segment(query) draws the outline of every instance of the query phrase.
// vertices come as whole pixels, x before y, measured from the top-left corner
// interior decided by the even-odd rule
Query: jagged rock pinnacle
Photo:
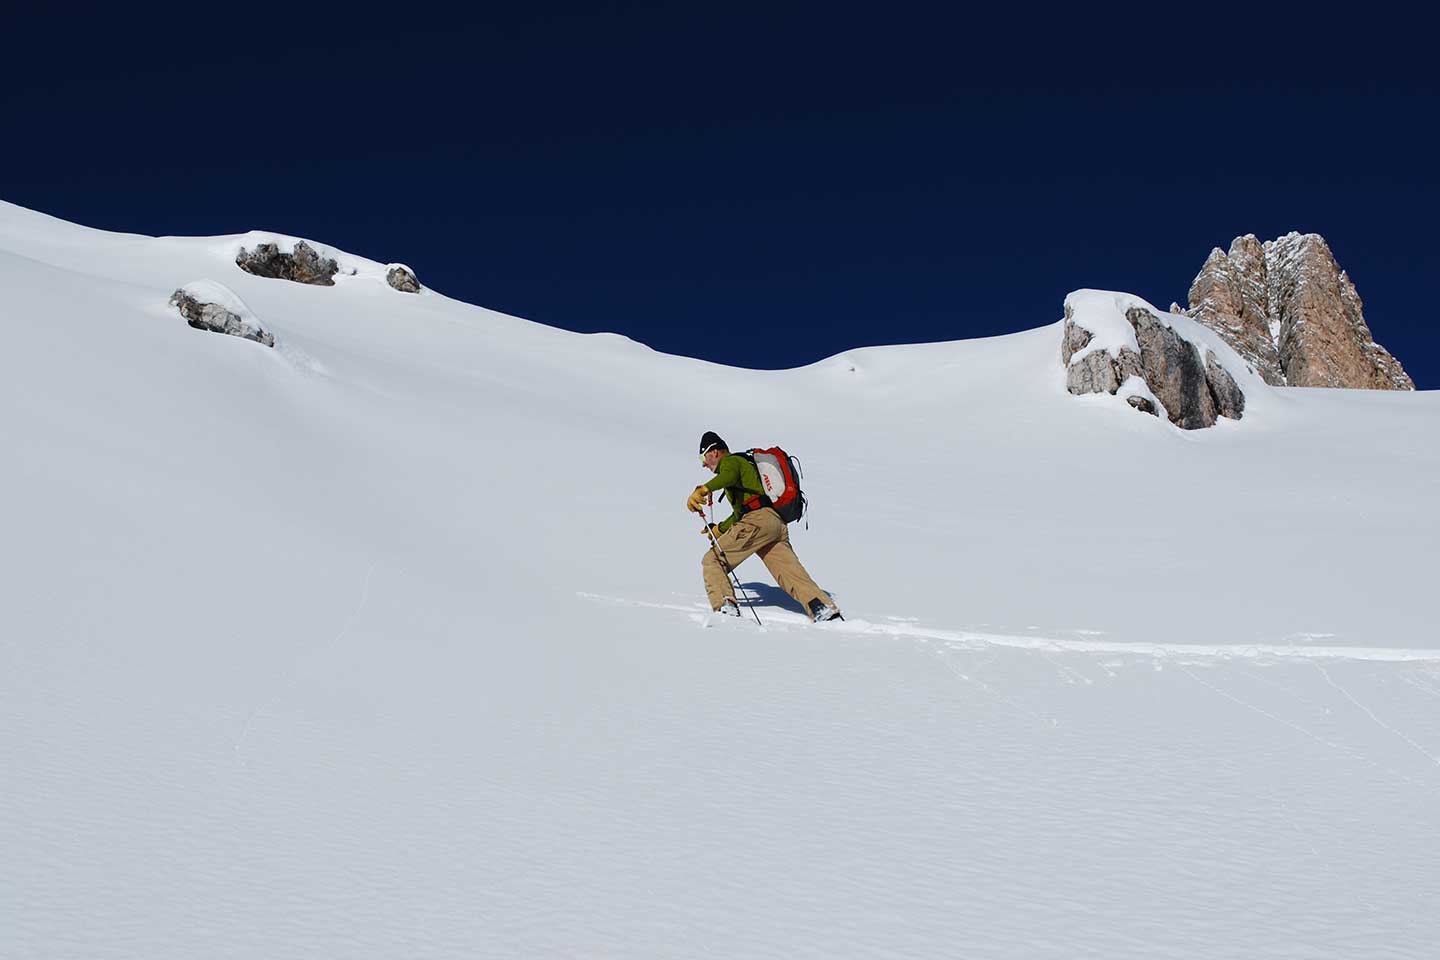
[[[1326,241],[1320,235],[1293,233],[1263,244],[1253,235],[1237,237],[1227,253],[1215,247],[1190,287],[1188,314],[1223,337],[1268,383],[1275,385],[1414,390],[1414,384],[1396,359],[1375,341],[1364,318],[1362,303],[1348,275],[1340,269]]]

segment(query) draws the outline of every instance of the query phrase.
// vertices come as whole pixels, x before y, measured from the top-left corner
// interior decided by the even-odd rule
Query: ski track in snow
[[[1440,652],[1399,648],[1329,647],[1293,644],[1196,645],[1179,643],[1127,643],[1011,635],[921,627],[912,620],[890,624],[879,624],[857,619],[815,626],[801,613],[767,607],[761,630],[814,629],[853,637],[882,636],[914,641],[934,655],[949,673],[997,703],[1044,726],[1057,728],[1062,722],[1008,696],[947,657],[947,652],[1012,649],[1037,653],[1067,686],[1090,685],[1094,682],[1076,667],[1066,664],[1054,654],[1074,654],[1114,658],[1128,655],[1161,669],[1161,663],[1172,663],[1185,676],[1223,699],[1410,788],[1440,797],[1440,785],[1424,782],[1355,747],[1326,736],[1301,723],[1264,708],[1200,676],[1194,669],[1218,662],[1258,666],[1283,662],[1313,665],[1332,689],[1369,718],[1375,726],[1423,757],[1428,765],[1440,765],[1440,760],[1411,737],[1386,722],[1331,676],[1323,664],[1358,662],[1414,664],[1428,676],[1440,670]],[[698,602],[688,604],[638,600],[581,592],[576,595],[590,601],[682,613],[702,627],[714,626],[720,617]],[[1243,675],[1283,693],[1297,705],[1328,715],[1327,707],[1250,668]],[[1281,802],[1283,816],[1317,859],[1325,861],[1313,842]],[[1440,691],[1426,682],[1406,676],[1404,680],[1422,691],[1440,696]],[[1117,674],[1109,668],[1124,663],[1094,659],[1110,678]],[[1374,904],[1356,901],[1366,912],[1375,913]]]
[[[1173,661],[1186,676],[1225,699],[1406,785],[1440,796],[1440,789],[1261,707],[1200,677],[1190,667],[1210,661],[1251,663],[1282,662],[1310,663],[1329,685],[1379,727],[1436,766],[1440,759],[1405,733],[1386,722],[1328,674],[1324,662],[1414,663],[1433,671],[1440,662],[1440,651],[1398,648],[1330,647],[1308,645],[1136,643],[1023,636],[921,627],[912,620],[888,624],[853,619],[816,626],[801,614],[768,607],[760,630],[817,629],[849,636],[884,636],[917,641],[934,654],[947,671],[999,703],[1046,726],[1060,726],[1058,718],[1042,714],[1004,694],[947,658],[945,651],[1007,648],[1037,652],[1067,686],[1094,684],[1084,673],[1052,656],[1057,653],[1113,657],[1127,655],[1152,662],[1158,670],[1162,662]],[[579,598],[608,604],[680,612],[702,627],[713,626],[718,616],[697,602],[689,604],[636,600],[579,591]],[[1285,693],[1299,703],[1315,708],[1321,705],[1251,670],[1247,676]],[[1440,697],[1440,690],[1407,676],[1406,682]],[[1116,675],[1103,660],[1098,662],[1109,677]]]
[[[1134,643],[1094,640],[1077,640],[929,628],[910,623],[889,624],[853,619],[816,627],[833,633],[889,636],[897,638],[933,641],[972,647],[985,645],[1030,650],[1042,653],[1075,653],[1095,655],[1118,655],[1142,658],[1281,660],[1404,662],[1440,664],[1440,650],[1402,648],[1264,644],[1202,644],[1154,642]],[[703,623],[712,616],[701,603],[683,604],[629,599],[585,592],[576,594],[583,599],[619,605],[682,612]],[[814,626],[804,615],[767,607],[762,629]],[[1439,760],[1411,742],[1431,760],[1440,764]],[[1354,701],[1363,711],[1367,708]],[[1371,713],[1377,723],[1384,724]]]
[[[1321,663],[1314,661],[1314,665],[1329,685],[1338,691],[1348,700],[1367,715],[1377,725],[1384,730],[1392,734],[1411,747],[1432,763],[1440,765],[1440,760],[1411,738],[1384,721],[1379,717],[1367,706],[1360,701],[1346,688],[1335,682]]]
[[[1291,729],[1309,739],[1356,761],[1369,766],[1391,777],[1428,793],[1440,795],[1440,788],[1424,783],[1341,744],[1317,734],[1302,725],[1279,716],[1225,690],[1196,675],[1188,666],[1181,664],[1178,668],[1197,683],[1224,698],[1259,715]]]
[[[931,647],[937,658],[949,671],[962,680],[979,688],[992,699],[1008,707],[1045,725],[1058,726],[1060,722],[1056,718],[1040,714],[994,689],[991,685],[964,671],[945,657],[943,647]]]

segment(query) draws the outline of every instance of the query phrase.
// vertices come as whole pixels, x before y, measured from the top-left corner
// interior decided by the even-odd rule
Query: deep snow
[[[942,957],[1430,957],[1440,933],[1440,639],[1433,628],[1440,393],[1256,390],[1241,421],[1186,433],[1113,399],[1065,393],[1058,322],[989,340],[854,350],[795,371],[749,371],[662,355],[616,335],[577,335],[384,283],[385,266],[311,242],[343,267],[333,289],[255,278],[233,266],[235,251],[281,235],[158,239],[101,233],[0,203],[5,545],[0,554],[0,955],[23,957],[929,956]],[[693,451],[705,428],[743,446],[781,443],[804,460],[812,526],[793,530],[797,553],[846,610],[846,623],[811,627],[749,561],[765,627],[706,616],[697,564],[705,544],[681,500],[704,476]],[[165,301],[179,285],[221,283],[278,339],[276,349],[189,328]]]

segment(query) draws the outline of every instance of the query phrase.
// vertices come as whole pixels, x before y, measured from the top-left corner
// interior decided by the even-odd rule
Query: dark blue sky
[[[1059,15],[1029,4],[982,13],[955,5],[732,5],[701,13],[697,4],[589,4],[458,14],[393,5],[375,14],[348,5],[246,9],[237,5],[9,14],[0,90],[5,129],[0,198],[95,227],[151,234],[218,234],[265,228],[313,238],[379,260],[409,262],[425,284],[457,298],[572,330],[621,332],[656,348],[754,368],[800,365],[857,345],[964,338],[1010,332],[1056,320],[1066,291],[1085,286],[1130,290],[1164,307],[1183,297],[1210,249],[1248,231],[1267,239],[1293,229],[1323,233],[1358,286],[1375,336],[1398,356],[1422,389],[1440,388],[1440,334],[1431,316],[1440,249],[1434,53],[1420,24],[1197,9],[1183,17],[1146,8],[1108,18],[1092,8]]]

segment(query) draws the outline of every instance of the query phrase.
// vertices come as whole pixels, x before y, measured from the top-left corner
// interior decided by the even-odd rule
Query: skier
[[[787,526],[765,496],[757,467],[747,456],[730,453],[727,444],[712,430],[701,437],[699,454],[702,464],[716,475],[713,479],[695,488],[686,502],[689,509],[702,515],[713,493],[723,490],[732,507],[732,515],[718,524],[709,525],[707,536],[713,536],[724,557],[725,567],[714,546],[702,558],[702,572],[707,596],[714,611],[737,617],[741,614],[726,574],[751,555],[757,554],[780,586],[802,606],[814,622],[843,619],[832,598],[813,581],[791,548]]]

